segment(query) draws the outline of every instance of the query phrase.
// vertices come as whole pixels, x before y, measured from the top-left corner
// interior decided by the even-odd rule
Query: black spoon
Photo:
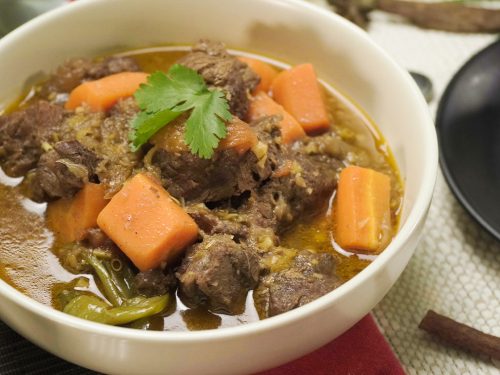
[[[423,95],[426,101],[429,103],[433,100],[434,96],[433,85],[430,79],[426,76],[420,73],[409,71],[410,74],[417,84]]]

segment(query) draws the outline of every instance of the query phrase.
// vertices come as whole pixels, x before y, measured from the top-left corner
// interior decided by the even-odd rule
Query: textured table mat
[[[439,174],[433,201],[426,224],[423,238],[407,268],[391,291],[375,309],[374,314],[380,327],[409,374],[500,374],[500,365],[495,366],[489,359],[471,355],[438,343],[416,328],[426,311],[430,308],[494,335],[500,335],[500,244],[487,234],[471,219],[454,198],[445,183],[441,174]],[[428,75],[434,83],[436,98],[430,108],[435,113],[437,101],[454,73],[468,58],[494,40],[494,36],[463,35],[421,30],[380,14],[376,14],[369,33],[373,39],[404,67]],[[0,374],[90,374],[91,372],[55,358],[22,338],[0,322]],[[310,1],[325,6],[324,0]],[[491,209],[499,209],[499,203],[495,202]]]
[[[500,369],[487,358],[480,358],[439,344],[416,327],[429,308],[491,334],[500,336],[500,243],[483,230],[464,210],[451,193],[440,172],[422,240],[408,266],[396,284],[374,311],[379,325],[408,372],[412,374],[500,374]],[[405,68],[426,74],[434,83],[437,100],[441,95],[452,76],[473,54],[495,40],[496,36],[462,35],[423,30],[401,24],[387,22],[387,18],[380,16],[369,31],[374,40],[380,45]],[[435,100],[430,107],[434,116],[439,101]],[[492,202],[492,209],[500,209],[500,202]]]

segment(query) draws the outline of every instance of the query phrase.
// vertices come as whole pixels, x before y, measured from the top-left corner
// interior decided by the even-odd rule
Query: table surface
[[[473,221],[454,198],[439,172],[433,201],[426,224],[422,240],[408,266],[394,287],[374,310],[374,314],[381,329],[409,374],[500,374],[500,363],[494,363],[487,358],[474,356],[438,343],[416,327],[429,308],[491,334],[500,336],[500,244]],[[438,100],[452,76],[472,55],[493,41],[497,36],[456,34],[422,30],[380,13],[375,13],[369,32],[370,36],[390,54],[404,68],[423,73],[433,80],[436,97],[429,107],[434,116]],[[83,374],[90,372],[62,361],[54,361],[54,358],[26,341],[0,322],[0,374],[40,373]],[[325,0],[310,0],[319,6],[327,6]]]
[[[437,180],[436,188],[421,242],[409,264],[396,284],[374,310],[378,324],[409,374],[500,374],[500,364],[442,345],[417,328],[427,310],[431,309],[493,335],[500,336],[500,243],[487,233],[473,220],[456,200],[446,184],[440,170]],[[494,41],[498,37],[493,35],[457,34],[424,30],[401,23],[397,18],[375,13],[369,32],[370,36],[404,68],[423,73],[433,80],[435,91],[435,99],[429,107],[435,117],[438,100],[455,72],[475,53]]]

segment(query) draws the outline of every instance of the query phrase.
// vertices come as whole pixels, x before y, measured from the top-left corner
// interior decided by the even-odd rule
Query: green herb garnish
[[[223,93],[217,89],[209,90],[203,79],[196,71],[178,64],[174,64],[167,73],[158,71],[150,75],[146,84],[142,84],[134,95],[141,111],[134,119],[132,123],[131,142],[131,148],[135,151],[148,141],[154,134],[181,114],[191,109],[191,113],[186,123],[185,136],[185,141],[192,153],[202,158],[210,158],[221,140],[226,136],[227,132],[225,121],[229,121],[232,117],[229,111],[229,105]]]

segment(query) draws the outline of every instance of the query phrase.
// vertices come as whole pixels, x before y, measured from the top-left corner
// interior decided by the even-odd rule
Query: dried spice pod
[[[437,313],[430,309],[419,325],[419,328],[424,330],[440,338],[445,341],[463,349],[468,350],[474,353],[486,355],[494,359],[500,360],[500,338],[492,335],[487,334],[466,325],[453,320]]]

